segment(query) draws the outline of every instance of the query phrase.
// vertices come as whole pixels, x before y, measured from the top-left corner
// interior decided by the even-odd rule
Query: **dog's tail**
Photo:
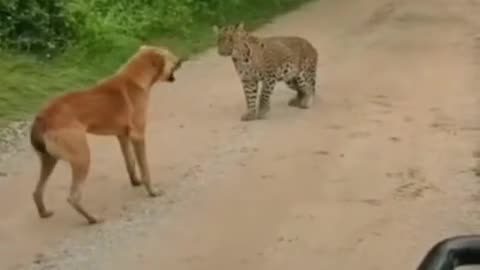
[[[43,129],[41,121],[41,119],[37,117],[34,121],[31,127],[30,132],[30,142],[35,151],[43,155],[50,155],[47,150],[46,147],[45,141],[43,137]]]

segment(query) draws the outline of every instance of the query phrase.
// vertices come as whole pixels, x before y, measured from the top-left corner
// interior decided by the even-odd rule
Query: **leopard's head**
[[[217,26],[213,26],[213,30],[217,37],[217,51],[219,55],[224,56],[231,56],[235,40],[242,37],[246,36],[248,34],[244,27],[244,23],[238,23],[236,24],[228,25],[220,27]]]
[[[248,35],[249,36],[244,36],[240,38],[237,38],[235,42],[232,47],[231,55],[234,62],[243,66],[255,65],[255,59],[259,60],[260,55],[262,55],[265,48],[265,43],[260,39],[254,36]]]

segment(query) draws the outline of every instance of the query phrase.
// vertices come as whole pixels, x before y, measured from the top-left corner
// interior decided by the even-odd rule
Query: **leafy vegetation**
[[[220,25],[242,21],[251,29],[266,22],[274,16],[294,8],[307,0],[134,0],[0,0],[0,124],[13,120],[22,119],[38,107],[48,96],[87,85],[113,71],[142,43],[157,44],[164,44],[180,55],[186,55],[199,52],[213,43],[214,35],[211,27],[215,24]]]

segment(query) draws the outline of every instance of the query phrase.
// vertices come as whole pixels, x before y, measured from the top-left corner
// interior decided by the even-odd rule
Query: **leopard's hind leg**
[[[298,84],[300,88],[303,95],[299,100],[298,108],[306,109],[312,106],[316,90],[316,65],[312,63],[305,71],[301,73],[298,80]]]
[[[302,90],[299,84],[299,79],[300,78],[296,77],[287,81],[286,82],[287,86],[298,93],[293,97],[289,100],[288,105],[294,107],[299,107],[300,103],[300,101],[304,98],[305,94]]]

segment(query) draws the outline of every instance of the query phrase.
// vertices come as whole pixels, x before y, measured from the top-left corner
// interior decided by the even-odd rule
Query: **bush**
[[[0,0],[0,41],[3,48],[15,49],[41,55],[62,52],[66,46],[73,44],[87,53],[102,53],[136,40],[144,41],[158,33],[165,35],[185,36],[191,34],[190,30],[198,23],[209,24],[222,24],[246,17],[257,18],[259,13],[268,13],[268,10],[278,10],[291,5],[302,2],[301,0],[152,0]]]
[[[46,53],[48,54],[60,51],[68,45],[69,41],[75,38],[75,33],[73,23],[63,1],[59,0],[0,0],[0,45],[5,49],[14,49],[36,53]]]
[[[170,48],[178,55],[188,55],[201,51],[215,42],[212,26],[244,21],[248,29],[253,29],[277,15],[309,0],[0,0],[0,70],[0,127],[9,121],[22,119],[34,111],[50,96],[66,91],[82,88],[113,72],[143,43],[164,45]],[[36,56],[50,56],[55,54],[54,58],[47,60]]]

